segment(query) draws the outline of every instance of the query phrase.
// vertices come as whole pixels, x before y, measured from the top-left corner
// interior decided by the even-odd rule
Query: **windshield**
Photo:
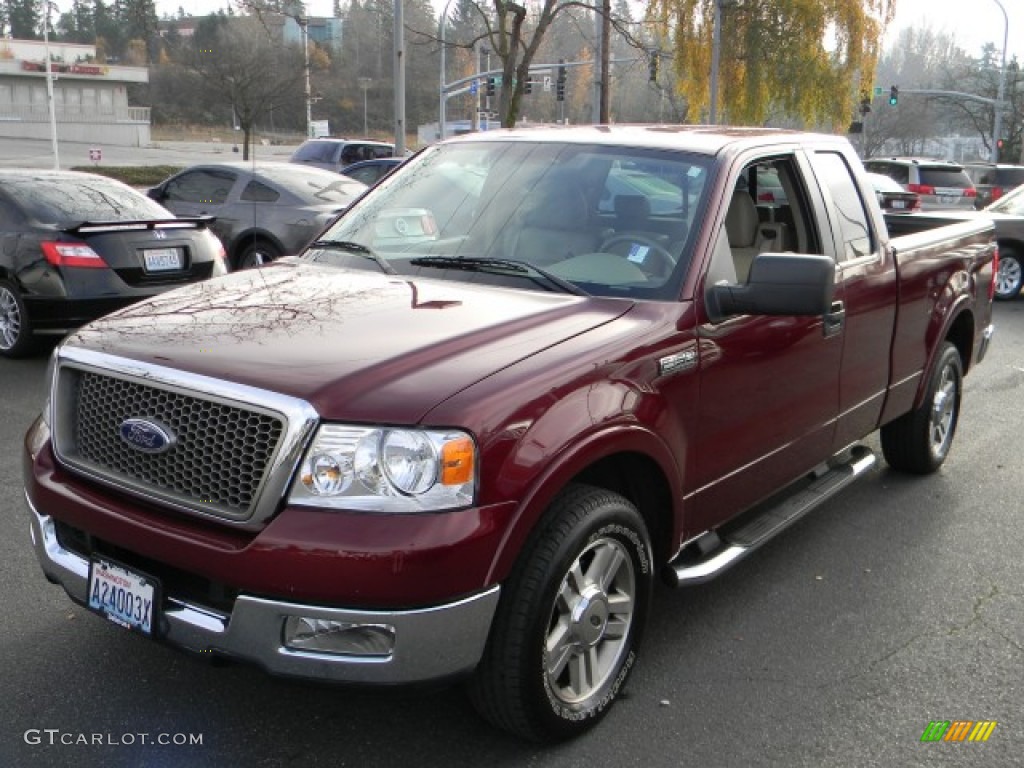
[[[1006,214],[1015,215],[1024,215],[1024,185],[1017,187],[1011,192],[1001,197],[995,202],[988,206],[985,210]]]
[[[704,204],[710,157],[662,150],[546,142],[464,140],[430,148],[388,176],[335,223],[306,254],[304,258],[339,266],[376,269],[383,258],[396,273],[536,289],[536,273],[507,268],[514,261],[550,275],[549,284],[595,295],[666,299],[676,297],[689,259],[696,221]],[[352,251],[352,243],[374,252],[375,261]],[[472,261],[471,268],[454,268],[451,257]],[[347,244],[344,248],[330,248],[330,242]],[[490,269],[487,260],[505,263]]]

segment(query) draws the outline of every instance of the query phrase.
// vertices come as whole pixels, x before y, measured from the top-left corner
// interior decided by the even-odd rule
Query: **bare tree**
[[[208,25],[200,25],[185,58],[185,65],[201,77],[208,88],[215,91],[233,110],[243,135],[243,159],[248,159],[256,121],[276,108],[296,103],[295,96],[302,93],[303,55],[300,46],[284,46],[272,40],[265,26],[254,18],[237,17],[229,20],[223,18]]]

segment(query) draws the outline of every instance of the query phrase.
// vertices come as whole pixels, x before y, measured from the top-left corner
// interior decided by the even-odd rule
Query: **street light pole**
[[[52,4],[46,0],[46,15],[44,21],[44,46],[46,86],[51,134],[51,139],[55,171],[60,169],[54,95],[48,32],[51,8]]]
[[[1002,52],[1002,61],[996,102],[994,110],[994,119],[992,153],[993,163],[999,163],[999,148],[998,144],[1002,130],[1002,116],[1004,105],[1006,70],[1006,61],[1008,41],[1008,17],[1001,0],[992,0],[999,6],[1004,18],[1004,34]]]
[[[446,82],[446,57],[445,24],[448,10],[453,0],[448,0],[439,17],[438,36],[440,43],[440,85],[438,139],[443,140],[446,136],[446,104],[447,96],[445,92]]]
[[[306,138],[312,138],[312,109],[309,48],[308,37],[308,17],[301,17],[298,21],[302,31],[304,54],[305,102],[306,108]]]

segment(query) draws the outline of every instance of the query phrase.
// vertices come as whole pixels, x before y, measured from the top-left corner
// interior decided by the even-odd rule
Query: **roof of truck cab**
[[[631,125],[618,124],[612,125],[560,126],[543,125],[527,126],[468,134],[448,139],[445,143],[468,142],[521,141],[525,142],[542,141],[683,150],[714,154],[727,147],[736,150],[746,146],[757,147],[774,144],[784,145],[801,144],[828,144],[847,143],[845,138],[833,135],[773,128],[758,127],[658,124]]]

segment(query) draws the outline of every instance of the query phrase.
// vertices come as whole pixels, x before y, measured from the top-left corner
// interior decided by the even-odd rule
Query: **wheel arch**
[[[265,241],[272,245],[279,253],[285,254],[286,250],[280,239],[271,232],[267,230],[258,228],[251,228],[242,232],[235,237],[232,243],[228,256],[230,262],[233,268],[237,268],[238,261],[242,253],[249,243],[256,241]]]
[[[507,577],[530,535],[543,520],[553,500],[569,484],[580,483],[619,493],[636,506],[648,529],[656,568],[667,561],[673,553],[682,517],[682,503],[673,488],[682,488],[682,479],[668,447],[657,436],[643,428],[635,426],[610,430],[594,435],[566,449],[550,463],[526,491],[491,565],[488,582],[495,583]]]

